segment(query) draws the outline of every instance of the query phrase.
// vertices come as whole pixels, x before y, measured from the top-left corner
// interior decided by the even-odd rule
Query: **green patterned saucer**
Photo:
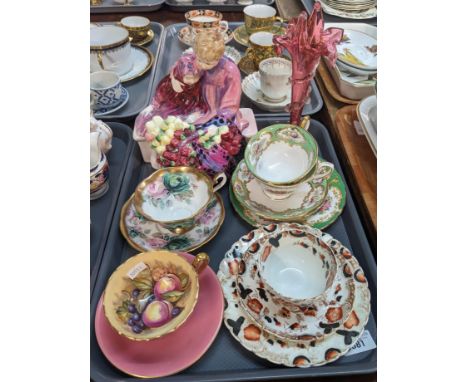
[[[345,205],[346,199],[346,190],[342,178],[338,172],[334,170],[328,181],[329,186],[327,196],[324,202],[318,211],[308,216],[303,223],[306,223],[314,228],[320,229],[322,230],[331,225],[341,214]],[[241,218],[251,225],[256,227],[273,223],[273,221],[267,220],[259,216],[248,209],[244,209],[237,199],[232,189],[232,185],[230,184],[229,190],[231,202],[235,210]]]
[[[242,24],[234,30],[233,34],[235,41],[244,46],[248,47],[249,43],[249,35],[246,30],[245,25],[246,24]],[[286,29],[282,26],[276,25],[274,25],[270,31],[268,31],[276,35],[282,35],[286,33]]]

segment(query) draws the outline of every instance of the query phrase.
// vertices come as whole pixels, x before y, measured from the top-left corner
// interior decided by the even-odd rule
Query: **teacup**
[[[223,16],[222,13],[217,11],[204,9],[198,10],[192,10],[185,13],[185,18],[187,23],[191,28],[192,33],[198,33],[208,29],[218,29],[224,31],[228,29],[228,21],[222,20]]]
[[[146,218],[158,223],[165,228],[177,234],[182,234],[190,230],[196,225],[198,220],[205,212],[214,197],[214,193],[224,185],[227,179],[224,173],[217,174],[212,180],[202,172],[192,167],[171,167],[158,170],[139,184],[135,192],[134,203],[136,210]]]
[[[148,18],[140,16],[129,16],[121,19],[120,24],[123,27],[128,31],[132,44],[143,40],[148,37],[148,33],[150,29],[150,21]]]
[[[329,178],[334,168],[333,164],[324,161],[318,162],[318,146],[313,136],[304,129],[298,126],[287,124],[276,124],[263,129],[250,139],[245,150],[244,158],[249,171],[258,179],[263,192],[274,200],[280,200],[288,198],[294,191],[298,184],[304,182],[320,183]]]
[[[93,200],[97,199],[105,194],[108,190],[109,165],[106,156],[100,147],[99,142],[100,132],[91,132],[90,135],[90,199]]]
[[[92,101],[92,108],[96,111],[105,108],[112,108],[117,106],[123,102],[122,96],[123,94],[122,86],[120,81],[120,77],[115,73],[110,71],[98,71],[90,74],[90,86]]]
[[[292,65],[289,60],[279,57],[262,60],[259,65],[260,81],[261,90],[264,95],[265,99],[271,102],[280,102],[284,101],[289,93],[291,93],[291,85]]]
[[[245,7],[243,11],[244,15],[245,28],[248,34],[263,31],[270,31],[276,21],[283,23],[283,18],[276,16],[276,9],[270,6],[262,4],[253,4]]]
[[[108,24],[107,26],[99,26],[90,28],[90,71],[93,72],[104,70],[113,71],[120,75],[123,75],[130,71],[133,65],[131,58],[131,46],[129,37],[129,33],[125,28]]]
[[[250,35],[249,40],[249,47],[246,52],[246,56],[253,62],[255,69],[258,69],[260,62],[268,58],[275,57],[277,56],[275,48],[273,41],[274,34],[269,32],[257,32]]]
[[[192,313],[197,303],[199,291],[199,274],[205,269],[209,262],[209,256],[205,253],[201,253],[196,256],[191,264],[177,253],[168,251],[153,251],[141,253],[130,258],[116,269],[109,279],[104,292],[103,303],[105,315],[111,326],[120,334],[132,340],[141,341],[147,341],[159,338],[178,329]]]

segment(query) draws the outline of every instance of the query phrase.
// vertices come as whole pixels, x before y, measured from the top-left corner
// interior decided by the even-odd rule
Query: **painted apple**
[[[167,274],[159,279],[156,283],[154,289],[154,294],[157,296],[162,296],[163,294],[177,290],[180,290],[181,284],[180,279],[175,275],[171,274]]]
[[[143,313],[142,318],[143,322],[146,326],[151,328],[158,327],[163,325],[171,319],[171,312],[169,308],[169,303],[162,301],[153,301],[147,306]]]

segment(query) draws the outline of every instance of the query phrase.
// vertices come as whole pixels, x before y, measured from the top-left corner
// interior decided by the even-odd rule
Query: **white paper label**
[[[354,121],[354,126],[355,130],[358,135],[364,135],[364,133],[363,129],[361,125],[358,121]]]
[[[353,346],[346,354],[345,356],[348,356],[375,349],[377,347],[369,331],[365,330],[363,334],[359,339]]]
[[[146,264],[142,262],[141,262],[139,263],[138,263],[132,268],[130,270],[127,274],[128,277],[133,280],[140,272],[147,268]]]

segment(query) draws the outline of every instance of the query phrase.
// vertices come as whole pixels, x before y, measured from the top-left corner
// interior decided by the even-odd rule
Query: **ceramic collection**
[[[335,238],[321,231],[335,222],[343,211],[346,201],[346,186],[335,166],[323,158],[318,143],[308,129],[309,116],[300,121],[307,90],[321,56],[327,56],[333,69],[335,55],[339,64],[354,71],[376,72],[377,39],[359,30],[332,28],[324,32],[318,10],[308,17],[304,13],[289,24],[276,15],[276,8],[263,4],[255,4],[243,0],[244,23],[232,32],[221,12],[208,9],[193,9],[184,13],[186,24],[176,32],[180,43],[188,46],[156,85],[149,105],[136,117],[132,134],[151,173],[124,196],[127,200],[119,211],[122,242],[139,253],[122,260],[109,278],[96,310],[95,329],[98,344],[109,362],[124,373],[141,378],[155,378],[175,374],[195,363],[211,346],[223,322],[238,344],[257,356],[275,364],[302,368],[327,364],[345,355],[363,333],[370,314],[370,293],[365,275],[354,255]],[[109,188],[109,174],[112,170],[106,155],[112,147],[113,131],[98,117],[111,114],[131,101],[125,83],[137,80],[154,65],[154,56],[144,46],[155,38],[149,19],[139,16],[129,16],[112,25],[93,25],[90,29],[90,200],[104,196]],[[223,258],[216,273],[209,265],[210,258],[207,253],[189,254],[216,238],[225,220],[225,206],[219,191],[227,184],[231,205],[237,215],[255,228],[234,242]],[[256,106],[268,112],[290,111],[291,123],[275,123],[258,130],[253,110],[240,108],[242,93]],[[364,17],[377,4],[373,1],[326,0],[323,5],[337,12],[349,12]],[[370,97],[359,104],[360,117],[372,146],[376,136],[376,97]],[[228,44],[233,39],[247,48],[242,52]],[[234,239],[223,230],[221,239],[230,245]]]

